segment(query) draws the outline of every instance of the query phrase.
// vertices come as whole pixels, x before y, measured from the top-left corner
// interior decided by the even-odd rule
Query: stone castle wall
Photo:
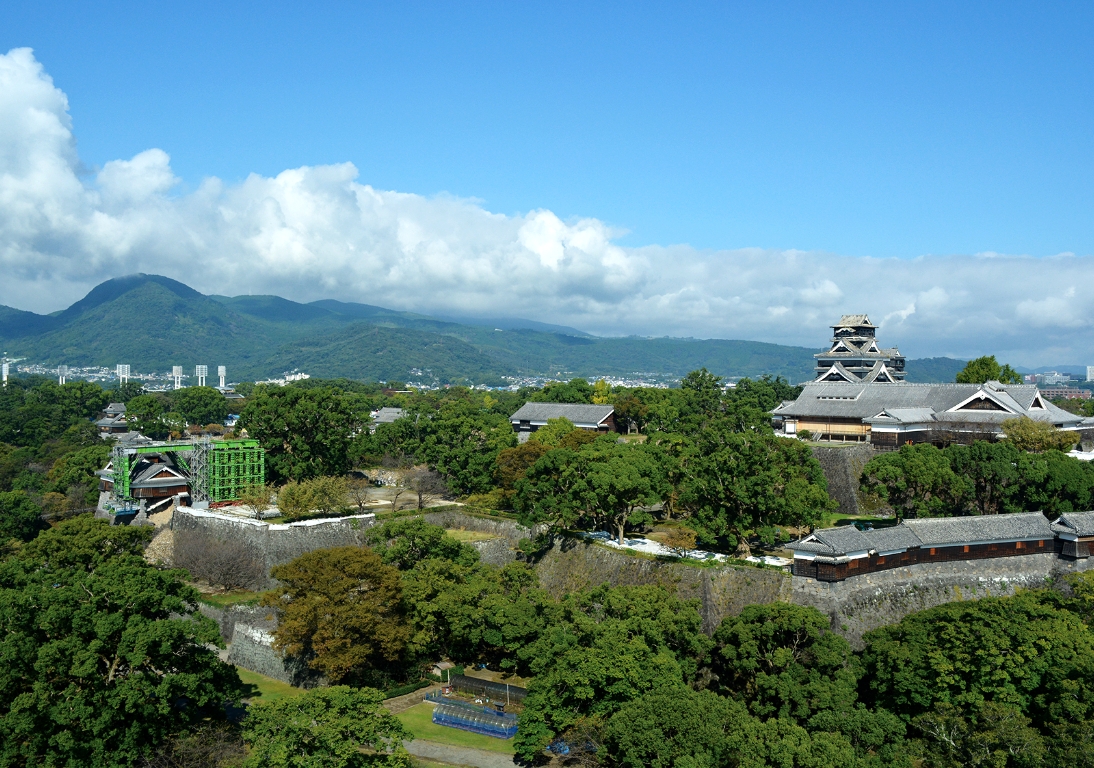
[[[263,521],[238,517],[211,511],[182,507],[175,510],[170,525],[176,536],[188,531],[201,532],[222,540],[240,541],[247,544],[257,553],[267,575],[272,567],[286,563],[305,553],[324,548],[364,544],[364,533],[377,522],[373,513],[348,517],[301,521],[287,524],[270,524]],[[260,588],[269,588],[275,583],[272,579],[268,579]],[[194,574],[198,579],[203,574]]]
[[[811,451],[820,464],[827,482],[829,495],[838,502],[840,514],[854,515],[863,513],[861,500],[859,494],[859,479],[866,464],[877,455],[874,449],[868,444],[835,447],[813,446]]]

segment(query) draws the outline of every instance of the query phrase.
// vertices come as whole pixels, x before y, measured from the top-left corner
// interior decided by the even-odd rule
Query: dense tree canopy
[[[244,722],[244,737],[251,748],[245,765],[255,768],[364,768],[371,766],[390,768],[411,768],[412,763],[401,743],[413,737],[399,720],[381,705],[383,697],[379,691],[367,688],[357,689],[346,686],[311,689],[302,695],[252,705]]]
[[[350,448],[353,437],[363,428],[363,420],[347,397],[333,389],[304,389],[292,387],[257,387],[240,417],[240,426],[265,447],[267,473],[272,482],[279,483],[289,480],[302,480],[324,475],[344,474],[350,465]]]
[[[373,666],[398,659],[410,635],[401,600],[401,584],[396,569],[383,563],[380,557],[369,549],[348,546],[310,552],[271,570],[271,575],[280,582],[279,587],[265,596],[264,603],[279,610],[280,618],[275,637],[275,646],[290,655],[302,658],[334,682],[361,680]]]
[[[111,532],[108,524],[80,517],[39,535],[30,545],[0,564],[0,686],[6,693],[0,705],[0,765],[136,765],[158,742],[211,716],[222,716],[224,704],[238,699],[243,691],[234,669],[220,661],[210,647],[222,644],[216,624],[197,613],[196,591],[182,583],[183,572],[158,570],[133,553],[148,537]]]
[[[898,451],[877,456],[866,465],[861,477],[863,491],[877,494],[904,517],[920,517],[1043,511],[1052,518],[1064,513],[1089,510],[1094,503],[1094,466],[1052,449],[1039,453],[1025,452],[1009,441],[990,443],[981,441],[969,446],[956,445],[940,449],[928,444],[903,447]]]

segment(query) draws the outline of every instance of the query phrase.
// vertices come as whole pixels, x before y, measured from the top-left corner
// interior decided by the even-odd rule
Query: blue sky
[[[109,165],[142,156],[158,181],[137,184],[170,202],[179,227],[208,249],[205,259],[227,258],[242,241],[268,259],[252,287],[307,299],[329,295],[428,311],[530,314],[599,332],[743,337],[823,345],[829,315],[864,310],[888,318],[890,336],[924,355],[1009,351],[1019,364],[1038,364],[1045,354],[1085,360],[1092,307],[1082,287],[1094,253],[1093,6],[1077,4],[561,4],[180,4],[169,6],[26,3],[5,8],[0,53],[30,47],[41,78],[66,97],[76,177],[100,206]],[[355,208],[352,236],[331,221],[291,222],[297,255],[273,254],[278,236],[214,238],[208,218],[194,214],[210,178],[220,180],[216,193],[253,212],[255,193],[289,211],[292,204],[261,187],[289,169],[342,168],[348,162],[355,174],[313,177],[305,184],[396,193],[419,214],[399,213],[387,252]],[[162,259],[183,278],[195,272],[165,245],[177,232],[126,253],[70,243],[100,268],[75,270],[66,283],[48,265],[65,254],[39,243],[77,235],[50,230],[31,241],[9,224],[17,275],[0,302],[46,311],[144,255]],[[508,247],[503,229],[559,278],[551,296],[527,295],[508,305],[503,281],[461,303],[448,297],[443,251],[465,271]],[[323,281],[323,267],[340,269],[357,257],[389,281]],[[114,197],[117,221],[139,219],[131,191]],[[1014,275],[995,308],[984,293],[998,271]],[[904,296],[878,297],[869,280],[908,283]],[[399,291],[414,270],[433,281],[425,292]],[[329,257],[330,240],[353,241],[356,257]],[[526,226],[538,211],[550,214],[531,240]],[[683,274],[675,284],[650,287],[664,270]],[[311,271],[293,272],[303,250],[316,259]],[[542,225],[561,243],[558,256],[542,240]],[[432,252],[432,261],[406,262],[413,249]],[[984,267],[984,254],[999,254],[998,269]],[[1013,326],[1025,321],[1038,329],[1022,335]],[[746,312],[764,322],[725,319]],[[242,266],[215,279],[236,281]],[[528,272],[531,294],[544,281]]]
[[[631,245],[687,243],[699,248],[792,248],[877,256],[994,252],[1038,255],[1094,252],[1094,121],[1091,4],[1044,4],[600,4],[430,3],[366,4],[179,4],[167,11],[132,5],[26,3],[6,10],[0,49],[30,46],[70,97],[83,161],[96,165],[158,145],[170,153],[174,172],[192,185],[213,174],[229,181],[303,165],[352,161],[372,186],[430,195],[440,192],[482,199],[491,210],[508,213],[548,207],[561,217],[593,216],[631,233],[619,242]]]

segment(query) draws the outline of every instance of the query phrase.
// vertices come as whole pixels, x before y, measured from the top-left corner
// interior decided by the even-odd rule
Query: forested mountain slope
[[[130,364],[134,371],[162,371],[181,364],[189,371],[194,364],[228,365],[233,379],[263,378],[296,368],[321,376],[497,384],[503,376],[646,376],[678,377],[702,367],[726,377],[778,375],[796,383],[811,378],[813,349],[749,341],[709,339],[595,337],[574,329],[514,318],[460,322],[363,304],[326,300],[305,304],[274,296],[206,296],[168,277],[140,274],[106,281],[64,311],[45,316],[0,306],[0,347],[5,355],[52,366],[63,363],[74,366]],[[908,362],[909,381],[950,381],[963,363],[944,358]]]

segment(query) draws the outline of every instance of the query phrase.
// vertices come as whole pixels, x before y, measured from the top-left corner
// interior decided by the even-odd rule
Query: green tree
[[[920,518],[955,515],[961,513],[973,490],[970,480],[953,472],[948,454],[930,444],[903,445],[899,451],[879,455],[869,461],[862,471],[861,486],[863,492],[875,494],[892,506],[899,517]]]
[[[410,630],[402,609],[399,573],[394,567],[384,564],[376,553],[364,548],[348,546],[310,552],[271,570],[271,575],[280,582],[278,588],[264,596],[262,604],[279,609],[280,618],[273,646],[301,659],[336,683],[363,678],[373,666],[398,659],[409,637]]]
[[[354,435],[361,431],[363,424],[360,414],[355,411],[349,399],[337,390],[323,389],[303,389],[292,387],[257,387],[249,400],[240,418],[240,426],[260,442],[266,451],[266,465],[270,481],[276,483],[292,480],[301,480],[326,475],[344,475],[349,468],[350,447]]]
[[[55,567],[71,567],[79,569],[93,570],[102,564],[115,558],[129,556],[140,557],[154,533],[153,528],[142,526],[111,526],[106,521],[94,519],[89,513],[66,521],[59,525],[44,531],[31,541],[21,551],[20,556],[29,562],[44,561]]]
[[[147,394],[143,384],[137,381],[127,381],[121,383],[111,390],[107,390],[107,394],[112,402],[119,402],[126,404],[136,397]]]
[[[711,641],[702,634],[697,601],[682,601],[660,587],[640,587],[600,588],[566,598],[561,612],[536,641],[521,651],[535,679],[530,684],[515,743],[518,756],[534,761],[551,740],[577,725],[584,718],[607,718],[625,704],[653,691],[681,689],[694,677]]]
[[[984,384],[988,381],[998,381],[1004,384],[1022,384],[1022,376],[1006,364],[1000,365],[994,356],[984,356],[968,362],[964,369],[956,375],[956,383]]]
[[[385,564],[394,566],[402,570],[410,570],[423,560],[432,559],[442,559],[468,566],[474,565],[480,559],[476,549],[449,536],[444,528],[429,523],[418,517],[406,517],[387,521],[381,526],[370,529],[367,535],[367,540]]]
[[[66,494],[73,488],[77,488],[81,493],[84,506],[93,505],[98,499],[98,478],[94,473],[105,466],[110,456],[110,447],[100,444],[66,454],[56,461],[47,474],[47,483],[54,492]]]
[[[563,417],[548,419],[548,423],[531,434],[528,442],[535,442],[551,448],[561,447],[562,440],[576,429],[575,425],[568,419]]]
[[[224,422],[228,415],[228,402],[222,393],[213,387],[203,386],[183,388],[172,393],[173,409],[181,414],[188,424],[201,425]]]
[[[717,768],[732,764],[739,756],[743,733],[748,732],[751,717],[741,704],[710,692],[681,687],[647,694],[625,704],[608,720],[604,735],[604,748],[615,764],[632,768],[674,768],[681,766],[700,768]]]
[[[645,508],[657,503],[665,492],[663,466],[648,446],[620,444],[599,439],[577,451],[558,449],[549,452],[529,470],[525,479],[518,482],[517,503],[527,523],[547,522],[556,527],[586,526],[609,530],[623,543],[626,526],[649,522],[653,518]]]
[[[542,442],[529,440],[524,443],[512,448],[503,449],[498,454],[495,461],[494,477],[500,487],[506,490],[514,490],[517,481],[525,478],[527,472],[550,448]]]
[[[162,396],[155,394],[144,394],[133,398],[127,405],[126,415],[135,429],[146,436],[155,439],[165,439],[170,431],[164,421],[169,405]]]
[[[213,647],[222,646],[218,626],[197,611],[197,592],[182,582],[183,572],[157,570],[131,551],[137,537],[113,536],[104,522],[75,519],[47,532],[0,566],[0,687],[6,692],[0,705],[0,765],[130,766],[138,763],[166,738],[222,713],[224,704],[242,696],[241,684],[234,668],[220,661]]]
[[[970,446],[951,446],[944,450],[955,473],[971,486],[972,490],[969,505],[974,514],[984,515],[1026,511],[1023,500],[1026,491],[1043,481],[1048,465],[1007,442],[993,443],[978,441]]]
[[[1046,751],[1045,740],[1017,706],[986,701],[964,710],[946,703],[937,704],[933,711],[915,717],[912,722],[913,728],[921,734],[925,753],[923,763],[926,768],[956,768],[964,766],[998,766],[1002,768],[1033,768],[1043,765]]]
[[[796,440],[780,438],[761,431],[736,431],[729,425],[718,423],[708,427],[697,440],[697,455],[689,464],[687,489],[682,502],[691,515],[690,524],[700,535],[701,540],[711,543],[723,542],[744,555],[750,552],[746,536],[749,531],[767,526],[816,524],[826,510],[835,509],[835,502],[827,495],[827,484],[819,464],[807,446]]]
[[[1004,421],[1002,427],[1006,441],[1022,451],[1039,452],[1050,450],[1069,451],[1079,442],[1080,436],[1078,432],[1058,430],[1049,423],[1041,422],[1024,416]]]
[[[1010,597],[982,599],[943,605],[906,617],[900,623],[875,630],[865,635],[864,676],[876,702],[907,720],[933,711],[939,704],[952,705],[969,717],[986,701],[1016,707],[1039,727],[1091,719],[1094,702],[1094,635],[1078,616],[1057,606],[1049,593],[1027,592]]]
[[[42,511],[36,503],[24,491],[0,492],[0,545],[13,539],[25,542],[34,538],[45,525],[41,517]]]
[[[252,705],[243,724],[243,733],[250,750],[246,765],[256,768],[355,768],[369,766],[385,766],[389,768],[409,768],[413,765],[401,742],[414,738],[396,717],[382,706],[383,695],[377,690],[335,686],[310,690],[301,695]],[[379,754],[365,754],[363,747]]]
[[[820,709],[850,709],[856,701],[858,678],[851,664],[851,649],[846,640],[830,631],[830,618],[813,608],[784,603],[748,606],[737,616],[725,618],[713,636],[716,647],[712,654],[711,665],[723,690],[747,703],[751,712],[765,719],[774,716],[804,724]]]
[[[595,389],[584,378],[575,378],[567,382],[548,382],[541,391],[530,393],[529,401],[538,402],[592,404]]]

